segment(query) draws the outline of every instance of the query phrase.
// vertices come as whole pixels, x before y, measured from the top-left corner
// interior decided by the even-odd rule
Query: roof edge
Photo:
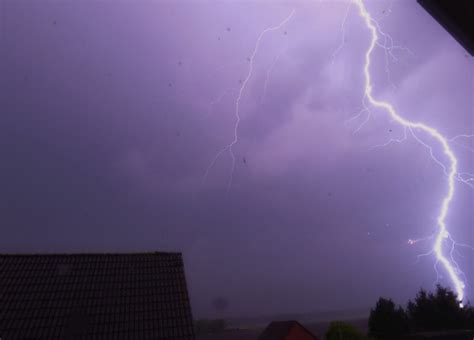
[[[182,252],[163,252],[158,251],[154,252],[109,252],[111,253],[106,252],[100,253],[102,252],[88,252],[66,253],[0,253],[0,256],[5,257],[12,257],[19,256],[17,257],[40,256],[95,256],[118,255],[125,255],[129,256],[138,255],[177,255],[182,256]]]
[[[316,335],[300,323],[299,321],[295,320],[293,321],[298,325],[305,331],[312,336],[316,338]]]

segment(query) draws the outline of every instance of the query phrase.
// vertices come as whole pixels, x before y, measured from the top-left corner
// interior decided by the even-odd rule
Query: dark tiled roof
[[[288,334],[290,330],[293,325],[293,321],[283,321],[279,322],[271,322],[264,331],[259,337],[258,340],[283,340]]]
[[[0,255],[0,336],[1,340],[18,339],[190,339],[194,339],[190,304],[188,296],[181,253],[139,253],[137,254],[72,254],[50,255]]]
[[[313,334],[296,321],[281,321],[279,322],[271,322],[264,331],[259,337],[258,340],[283,340],[286,338],[290,331],[294,326],[298,326],[316,339]]]

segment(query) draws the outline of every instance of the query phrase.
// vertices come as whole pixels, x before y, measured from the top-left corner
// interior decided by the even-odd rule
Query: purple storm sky
[[[183,251],[194,317],[218,316],[211,300],[221,295],[230,302],[224,316],[366,308],[383,294],[403,303],[422,286],[431,290],[436,279],[434,256],[416,257],[431,250],[432,239],[409,246],[407,240],[433,235],[446,180],[440,167],[432,161],[427,150],[410,136],[405,142],[376,149],[371,147],[403,136],[403,130],[376,109],[371,120],[354,134],[363,119],[347,121],[360,111],[364,83],[362,63],[371,37],[353,5],[346,21],[344,46],[334,55],[343,38],[341,27],[348,5],[341,1],[29,1],[3,0],[0,4],[0,124],[1,252]],[[378,47],[373,58],[374,95],[391,101],[402,116],[437,127],[446,137],[474,133],[474,61],[452,37],[414,1],[367,1],[367,9],[397,44],[411,50],[393,50],[397,60],[388,59],[388,75],[384,50]],[[228,153],[222,154],[203,183],[203,175],[216,153],[233,139],[235,102],[258,36],[264,29],[281,23],[294,8],[296,13],[286,26],[265,35],[254,61],[253,73],[242,96],[239,140],[234,149],[237,161],[231,191],[225,192],[232,164]],[[457,241],[473,245],[474,190],[459,182],[448,218],[448,227]],[[460,247],[455,255],[467,278],[466,298],[474,300],[474,251]],[[454,145],[461,171],[474,171],[473,139],[459,139],[464,146]],[[440,267],[441,283],[450,284]]]

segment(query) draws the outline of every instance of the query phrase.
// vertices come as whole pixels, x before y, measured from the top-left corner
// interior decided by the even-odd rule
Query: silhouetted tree
[[[401,335],[406,333],[408,330],[408,321],[406,313],[401,306],[396,307],[395,303],[391,299],[379,298],[374,309],[371,309],[369,320],[369,335],[377,338],[378,339],[399,339]]]
[[[458,329],[466,327],[468,322],[468,315],[471,309],[468,305],[464,309],[460,307],[456,294],[449,289],[437,285],[435,293],[428,293],[422,289],[418,292],[414,301],[408,301],[407,311],[410,322],[410,327],[412,331],[426,331],[441,330]]]
[[[375,308],[371,310],[369,320],[369,335],[378,339],[396,339],[400,338],[402,334],[410,332],[430,331],[464,329],[474,329],[474,309],[468,303],[465,307],[461,307],[457,298],[456,294],[449,289],[437,285],[435,293],[427,292],[421,288],[413,301],[409,300],[406,311],[401,307],[396,307],[392,300],[381,298],[377,301]]]
[[[464,315],[465,323],[463,328],[468,329],[473,329],[474,331],[474,309],[470,304],[466,304],[463,309]]]
[[[325,339],[330,340],[350,339],[351,340],[365,340],[368,338],[352,325],[341,321],[332,321],[325,335]]]

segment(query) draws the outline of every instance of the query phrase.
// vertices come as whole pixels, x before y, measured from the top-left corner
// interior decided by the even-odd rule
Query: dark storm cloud
[[[430,250],[430,241],[409,248],[406,240],[433,234],[440,195],[444,193],[442,170],[432,162],[426,149],[411,140],[382,149],[370,149],[404,133],[379,111],[365,127],[353,134],[360,121],[346,121],[360,110],[363,89],[362,64],[369,37],[353,8],[348,16],[345,46],[333,57],[341,40],[341,22],[348,4],[340,2],[302,2],[295,4],[296,15],[284,28],[266,35],[255,59],[254,73],[243,93],[235,175],[230,193],[226,194],[231,158],[224,152],[203,182],[204,172],[218,151],[232,140],[237,91],[248,71],[248,60],[260,31],[281,22],[293,8],[291,3],[259,2],[55,2],[2,2],[1,83],[2,224],[1,251],[105,251],[178,250],[184,253],[194,313],[197,317],[217,315],[212,302],[223,296],[228,302],[227,315],[291,312],[366,307],[382,294],[403,300],[422,285],[430,286],[435,278],[432,257],[424,257],[415,265],[416,255]],[[377,95],[393,100],[402,114],[441,127],[447,136],[472,132],[472,60],[465,58],[462,49],[416,3],[395,2],[389,16],[383,15],[390,2],[369,2],[369,9],[395,41],[413,51],[395,50],[398,62],[390,62],[391,79],[398,89],[394,93],[386,75],[384,50],[377,50],[374,68]],[[470,237],[472,193],[461,186],[452,210],[457,235]],[[461,163],[468,167],[473,155],[460,147]],[[462,263],[470,279],[469,256]],[[276,55],[279,59],[268,74]]]

